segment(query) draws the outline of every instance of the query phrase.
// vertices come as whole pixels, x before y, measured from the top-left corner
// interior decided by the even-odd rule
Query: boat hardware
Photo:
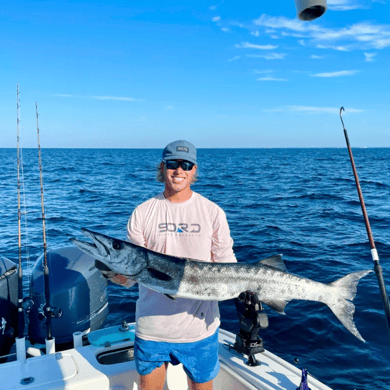
[[[301,382],[299,386],[296,390],[311,390],[308,385],[307,375],[308,373],[306,369],[302,369],[302,373]]]
[[[257,366],[259,364],[255,357],[255,354],[264,351],[263,340],[258,335],[260,329],[266,329],[269,325],[267,316],[263,309],[261,302],[255,293],[248,291],[241,293],[237,299],[235,299],[235,303],[239,319],[240,326],[240,330],[236,337],[236,341],[233,348],[238,352],[248,355],[248,360],[246,363],[250,366]]]

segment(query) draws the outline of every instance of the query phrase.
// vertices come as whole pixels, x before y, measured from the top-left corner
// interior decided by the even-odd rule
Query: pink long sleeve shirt
[[[129,220],[127,228],[129,241],[157,252],[179,257],[184,257],[207,262],[237,262],[232,248],[233,244],[225,213],[219,206],[197,193],[193,192],[192,197],[187,201],[180,203],[169,202],[161,193],[138,206],[133,212]],[[139,298],[136,305],[136,335],[141,338],[147,340],[169,342],[194,342],[210,336],[215,332],[220,323],[220,315],[217,301],[207,301],[178,298],[172,300],[160,293],[139,285]]]

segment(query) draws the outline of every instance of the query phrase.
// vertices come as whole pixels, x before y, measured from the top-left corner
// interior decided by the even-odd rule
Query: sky
[[[299,21],[293,0],[247,0],[185,1],[165,0],[56,1],[15,0],[2,2],[0,9],[0,148],[15,148],[17,138],[17,124],[16,91],[19,83],[21,147],[37,148],[36,101],[38,104],[41,148],[162,148],[172,140],[185,139],[202,148],[346,147],[339,114],[341,106],[345,108],[343,118],[352,147],[390,147],[390,0],[328,0],[328,10],[322,17],[310,22]]]

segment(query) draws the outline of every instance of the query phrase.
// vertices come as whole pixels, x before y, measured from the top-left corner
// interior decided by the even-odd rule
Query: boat
[[[82,253],[75,245],[47,251],[45,243],[45,251],[36,261],[29,286],[29,297],[20,298],[21,284],[21,267],[5,257],[0,257],[0,388],[6,390],[22,389],[31,390],[123,390],[138,389],[138,376],[135,366],[134,353],[135,324],[124,321],[120,324],[104,328],[104,322],[108,314],[107,281],[96,267],[94,258]],[[219,349],[220,371],[214,381],[214,389],[257,390],[291,390],[308,389],[307,382],[312,390],[332,390],[304,370],[300,369],[265,349],[260,338],[253,340],[245,339],[241,331],[236,335],[221,328],[219,334]],[[296,0],[298,18],[309,21],[322,15],[326,9],[326,0]],[[187,377],[181,364],[174,366],[169,363],[164,390],[188,389]],[[20,334],[25,324],[20,324],[23,311],[29,335]],[[48,286],[50,300],[48,301],[46,287]],[[46,274],[45,268],[50,268],[50,275]],[[20,224],[20,207],[19,203],[19,220]]]

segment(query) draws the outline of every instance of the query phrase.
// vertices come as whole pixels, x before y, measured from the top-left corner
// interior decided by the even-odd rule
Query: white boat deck
[[[0,365],[0,388],[6,390],[22,389],[31,390],[134,390],[138,389],[137,378],[134,360],[122,359],[133,344],[132,340],[114,342],[111,346],[89,345],[52,354],[29,358],[24,364],[17,361],[6,363]],[[267,351],[255,355],[260,364],[254,368],[245,364],[246,357],[228,347],[234,344],[235,336],[229,332],[220,329],[220,357],[221,369],[214,383],[214,390],[225,390],[229,389],[240,390],[295,390],[300,386],[301,370]],[[164,390],[183,390],[188,389],[186,376],[181,366],[169,366]],[[310,376],[308,382],[311,390],[331,390],[330,388]],[[97,358],[103,353],[111,353],[118,361],[112,364],[100,364]],[[113,332],[117,331],[118,327],[113,327]]]

